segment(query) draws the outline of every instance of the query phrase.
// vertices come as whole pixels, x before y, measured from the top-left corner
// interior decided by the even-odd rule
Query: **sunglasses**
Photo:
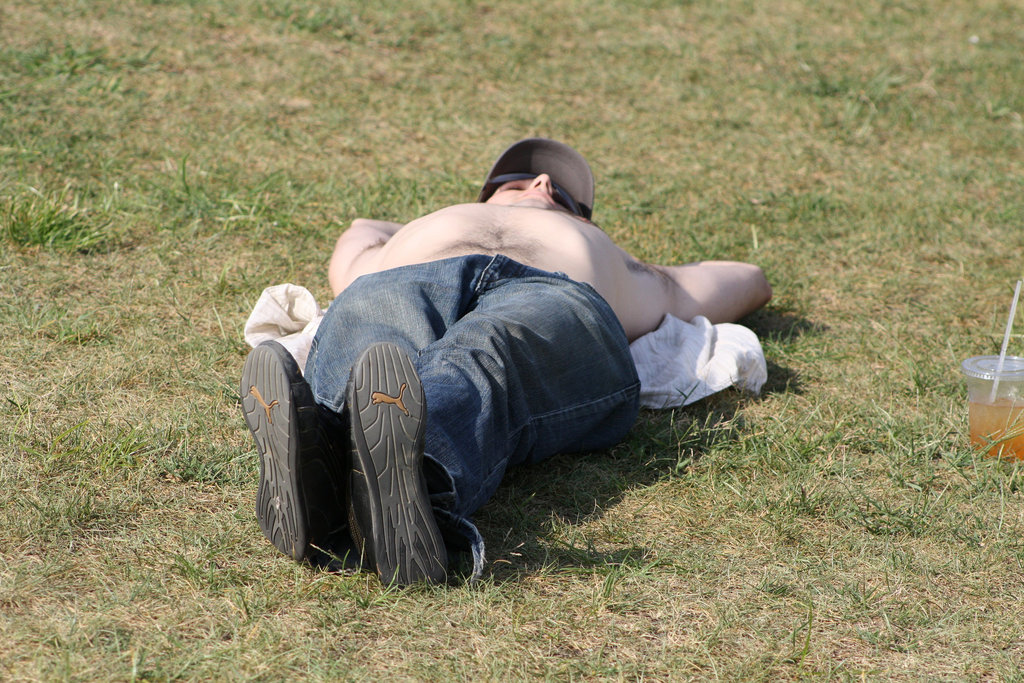
[[[540,174],[532,173],[510,173],[493,177],[486,183],[482,197],[482,201],[489,199],[500,187],[506,183],[523,180],[532,180]],[[584,208],[563,188],[552,180],[551,184],[554,191],[553,199],[573,214],[588,219]]]

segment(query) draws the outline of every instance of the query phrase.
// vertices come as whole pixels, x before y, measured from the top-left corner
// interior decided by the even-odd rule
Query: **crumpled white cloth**
[[[762,348],[756,334],[744,326],[729,323],[713,324],[705,317],[698,316],[688,323],[667,314],[659,328],[631,342],[630,349],[641,382],[640,405],[651,408],[667,408],[687,405],[732,385],[757,395],[767,379],[766,363]]]
[[[286,283],[265,288],[244,326],[244,340],[253,347],[267,340],[274,340],[283,345],[292,355],[303,373],[315,333],[324,315],[312,293],[304,287]]]
[[[687,323],[668,314],[658,328],[634,341],[629,347],[641,382],[640,402],[643,407],[662,409],[687,405],[732,386],[757,394],[767,379],[766,361],[759,340],[752,330],[737,324],[712,324],[701,315]],[[303,287],[287,283],[268,287],[263,291],[244,327],[244,340],[253,347],[269,339],[279,342],[290,352],[303,372],[312,341],[324,313],[309,290]]]

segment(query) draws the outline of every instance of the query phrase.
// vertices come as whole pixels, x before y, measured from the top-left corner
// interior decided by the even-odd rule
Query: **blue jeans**
[[[470,548],[474,557],[474,577],[482,571],[484,543],[470,516],[492,497],[509,466],[537,462],[561,452],[578,452],[607,448],[621,440],[634,423],[638,409],[639,382],[622,326],[608,304],[589,286],[560,274],[538,270],[502,256],[471,255],[393,269],[360,277],[331,303],[315,337],[305,371],[316,402],[337,415],[342,415],[350,369],[367,345],[385,340],[403,347],[412,359],[422,383],[427,407],[424,468],[435,516],[451,550]]]

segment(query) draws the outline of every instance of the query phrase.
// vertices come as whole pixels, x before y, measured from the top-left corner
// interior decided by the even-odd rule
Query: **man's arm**
[[[339,237],[329,263],[328,272],[329,283],[335,296],[359,276],[373,270],[370,262],[384,244],[403,227],[403,224],[376,220],[359,218]]]
[[[651,266],[676,286],[669,286],[669,304],[667,312],[680,319],[689,320],[696,315],[702,315],[713,323],[734,322],[765,305],[772,297],[772,290],[761,268],[749,263],[726,261],[705,261],[673,266]]]
[[[707,261],[671,266],[654,265],[640,261],[621,250],[625,266],[625,274],[618,277],[611,303],[631,341],[640,336],[657,328],[667,313],[687,322],[699,315],[708,318],[712,323],[733,322],[758,309],[771,299],[772,290],[761,268],[748,263],[725,261]]]

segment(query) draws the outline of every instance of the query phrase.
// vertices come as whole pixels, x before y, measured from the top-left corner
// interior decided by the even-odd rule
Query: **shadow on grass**
[[[495,581],[515,580],[539,571],[584,571],[643,563],[650,549],[630,542],[622,545],[607,537],[600,542],[604,548],[596,548],[590,534],[573,532],[573,527],[581,527],[601,518],[633,489],[645,488],[676,475],[714,446],[737,438],[735,421],[741,404],[750,399],[732,391],[730,396],[720,395],[684,408],[662,411],[642,410],[636,424],[624,441],[610,450],[588,453],[558,455],[540,464],[511,469],[493,499],[476,514],[476,522],[487,543],[488,572]]]
[[[795,314],[770,310],[761,310],[741,321],[758,335],[770,356],[772,347],[785,347],[795,344],[805,337],[816,337],[826,334],[830,330],[827,326],[807,320]],[[767,380],[762,389],[762,396],[781,394],[803,394],[803,388],[798,375],[790,369],[773,361],[769,358],[767,362]]]
[[[642,410],[626,440],[609,450],[591,453],[558,455],[540,464],[511,469],[493,499],[476,514],[476,522],[487,543],[488,572],[495,581],[515,581],[525,575],[546,570],[580,571],[644,564],[651,548],[627,543],[610,550],[596,548],[587,533],[573,533],[570,528],[585,525],[604,516],[605,511],[617,505],[632,489],[648,487],[682,473],[691,463],[713,449],[739,442],[751,429],[741,414],[742,408],[769,395],[802,392],[798,374],[774,361],[768,361],[768,379],[758,398],[730,389],[685,407],[664,411]],[[826,328],[790,314],[763,312],[742,321],[769,344],[788,346],[801,336],[822,334]],[[616,545],[613,538],[602,540],[602,545]]]
[[[810,321],[793,313],[762,309],[743,319],[741,323],[753,330],[760,337],[763,342],[784,345],[792,343],[805,336],[819,336],[827,332],[829,328],[822,324]]]

